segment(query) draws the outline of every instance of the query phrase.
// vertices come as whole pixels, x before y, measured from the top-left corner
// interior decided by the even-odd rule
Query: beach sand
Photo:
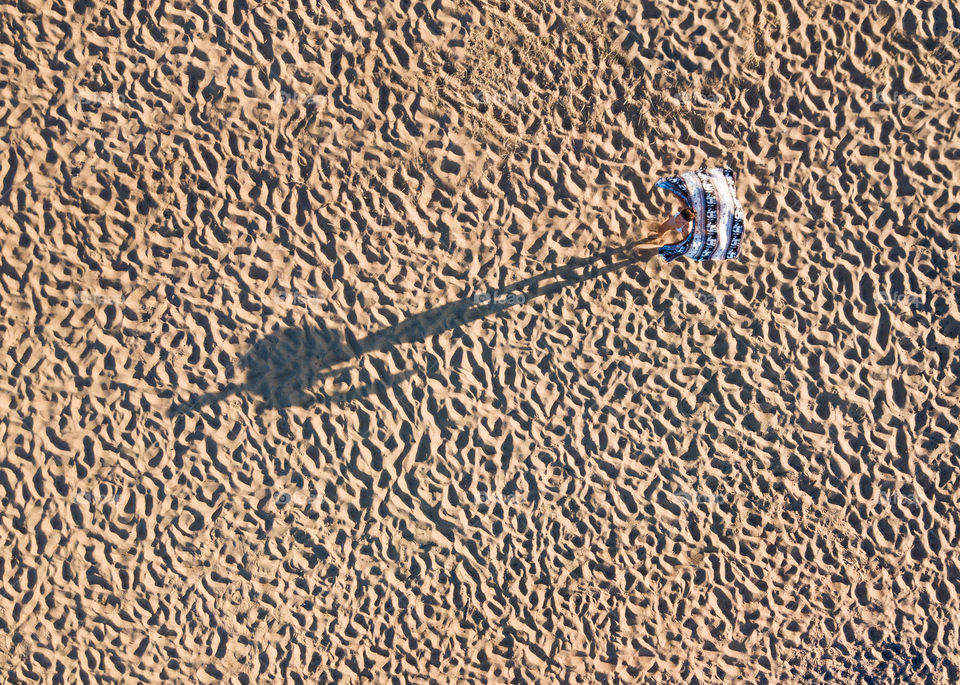
[[[186,2],[40,4],[24,2],[4,8],[0,68],[0,303],[0,476],[4,549],[0,555],[0,678],[3,682],[855,683],[953,683],[960,679],[958,516],[958,99],[960,16],[955,8],[821,1],[612,3],[463,1],[307,4],[222,2],[216,11]],[[738,261],[664,264],[651,243],[619,251],[662,221],[675,205],[652,186],[660,176],[704,165],[732,165],[748,220]]]

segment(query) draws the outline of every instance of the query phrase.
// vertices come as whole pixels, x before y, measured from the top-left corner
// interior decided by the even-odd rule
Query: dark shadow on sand
[[[429,337],[464,325],[534,298],[552,294],[564,288],[640,262],[656,253],[656,248],[635,249],[639,243],[630,243],[589,258],[577,260],[508,286],[497,292],[495,299],[485,301],[482,296],[475,295],[425,311],[358,340],[349,330],[345,332],[346,339],[321,325],[285,328],[257,341],[234,365],[245,372],[245,382],[230,383],[216,392],[198,395],[171,407],[167,414],[174,416],[217,403],[236,393],[245,392],[261,397],[267,407],[309,406],[318,402],[337,402],[351,400],[373,393],[381,394],[390,386],[420,372],[418,368],[391,375],[378,360],[373,360],[381,379],[328,397],[308,390],[330,376],[342,375],[341,381],[347,382],[349,362],[369,352],[390,351],[405,343],[424,341]],[[618,259],[624,258],[602,266],[594,266],[599,262]],[[402,356],[396,352],[395,359],[402,360]]]

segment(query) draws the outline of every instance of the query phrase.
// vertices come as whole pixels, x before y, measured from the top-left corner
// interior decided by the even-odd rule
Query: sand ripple
[[[2,511],[0,662],[4,682],[635,682],[639,683],[952,682],[958,681],[957,450],[957,161],[959,25],[949,9],[818,1],[777,5],[441,2],[431,3],[225,3],[216,10],[187,3],[7,7],[0,39],[0,232]],[[658,220],[662,200],[648,190],[659,175],[713,160],[737,167],[749,231],[738,263],[662,265],[649,252],[605,253]]]

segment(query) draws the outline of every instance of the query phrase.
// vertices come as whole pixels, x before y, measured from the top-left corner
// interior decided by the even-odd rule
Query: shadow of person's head
[[[354,353],[341,336],[321,324],[299,327],[287,327],[273,332],[258,340],[228,367],[228,374],[238,378],[215,392],[198,395],[173,405],[167,415],[174,416],[216,404],[234,394],[247,393],[259,398],[261,406],[277,408],[311,404],[319,398],[311,391],[322,379],[339,372],[336,366],[353,358]]]
[[[285,327],[256,341],[240,359],[237,365],[245,374],[243,390],[261,398],[264,404],[275,407],[289,406],[310,400],[306,393],[325,377],[334,373],[334,367],[351,359],[353,355],[341,336],[323,326]]]

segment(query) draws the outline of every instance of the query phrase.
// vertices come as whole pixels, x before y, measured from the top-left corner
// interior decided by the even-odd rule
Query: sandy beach
[[[879,2],[621,2],[442,0],[433,3],[155,2],[140,3],[18,3],[0,9],[0,495],[0,681],[7,683],[935,683],[960,683],[959,445],[960,211],[960,12],[948,4]],[[738,260],[663,262],[649,233],[673,211],[657,179],[704,165],[730,165],[747,220]]]

